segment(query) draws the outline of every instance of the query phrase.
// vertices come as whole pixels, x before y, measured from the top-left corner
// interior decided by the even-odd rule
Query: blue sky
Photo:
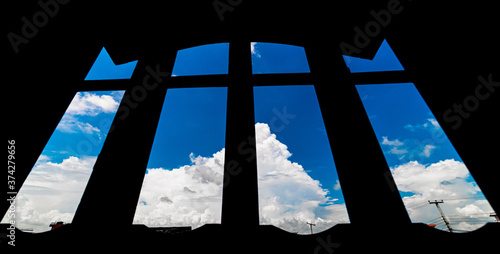
[[[394,53],[385,39],[380,46],[377,52],[372,60],[355,57],[343,55],[344,60],[349,68],[351,73],[367,72],[388,71],[392,71],[405,70]]]
[[[335,224],[349,222],[333,159],[313,85],[299,86],[254,87],[261,218],[261,224],[272,224],[292,232],[307,233],[309,229],[305,222],[317,222],[315,233],[324,230]],[[205,223],[220,223],[222,194],[227,94],[227,88],[168,89],[161,113],[134,222],[151,226],[199,226]],[[449,200],[442,206],[445,213],[455,216],[454,227],[471,230],[489,218],[488,213],[492,210],[437,121],[412,83],[360,85],[356,87],[410,216],[414,222],[432,221],[437,217],[435,208],[428,206],[427,200],[435,198]],[[24,214],[18,220],[19,226],[35,228],[35,232],[48,231],[48,224],[55,220],[71,221],[122,98],[125,91],[93,91],[77,93],[48,142],[18,195],[18,212]],[[250,43],[254,73],[280,73],[309,72],[304,50],[300,47],[267,43]],[[227,43],[202,46],[179,51],[172,75],[227,74],[229,48]],[[384,40],[383,49],[377,53],[377,60],[385,55],[396,57]],[[465,223],[458,218],[473,218]],[[351,59],[347,64],[354,64],[359,60]],[[364,66],[371,63],[361,61]],[[459,198],[476,198],[464,200]]]
[[[185,88],[183,89],[169,89],[165,99],[150,157],[147,168],[156,168],[160,167],[171,169],[191,163],[189,156],[192,152],[196,156],[209,156],[225,147],[225,133],[227,94],[227,88]]]
[[[283,44],[269,43],[261,43],[263,42],[256,43],[251,43],[252,63],[252,70],[253,74],[278,73],[305,73],[310,72],[305,51],[303,47]]]
[[[449,217],[452,227],[458,232],[474,230],[492,220],[488,216],[493,210],[487,201],[463,162],[416,88],[413,83],[403,83],[399,84],[386,84],[360,85],[356,86],[366,111],[406,207],[412,221],[437,224],[437,228],[447,230],[436,208],[429,205],[427,201],[437,199],[446,201],[441,206],[445,214]]]
[[[186,89],[170,89],[167,93],[147,168],[161,168],[172,169],[191,163],[189,156],[192,152],[196,156],[210,156],[223,148],[225,143],[225,133],[227,88],[190,88]],[[272,133],[277,134],[277,139],[288,146],[292,155],[291,160],[302,165],[314,179],[319,179],[325,187],[332,191],[337,179],[332,155],[313,86],[280,86],[278,87],[255,87],[255,123],[268,123]],[[342,196],[337,197],[343,200]]]
[[[318,202],[314,208],[308,207],[310,222],[319,216],[325,218],[336,209],[336,221],[348,221],[344,202],[314,88],[312,85],[300,86],[254,87],[255,111],[255,123],[264,123],[256,129],[258,139],[267,138],[266,143],[257,144],[261,209],[261,223],[279,225],[291,231],[308,232],[305,222],[294,226],[285,219],[275,220],[280,216],[285,218],[289,214],[299,213],[299,209],[305,209],[308,201]],[[212,196],[221,194],[210,188],[195,190],[196,186],[185,178],[198,179],[191,172],[202,172],[201,178],[207,186],[217,182],[214,177],[223,178],[218,165],[225,142],[225,132],[227,93],[227,88],[187,88],[183,89],[168,89],[150,156],[148,167],[134,223],[143,223],[153,225],[160,219],[152,220],[155,206],[172,214],[181,213],[156,202],[155,195],[159,190],[153,187],[151,183],[163,177],[166,184],[176,178],[175,186],[180,182],[185,183],[175,192],[175,188],[163,189],[162,193],[181,193],[174,198],[167,194],[159,199],[178,204],[184,195],[197,195],[202,199],[201,192],[208,193]],[[310,72],[303,47],[269,43],[249,43],[254,73],[281,73]],[[213,44],[182,50],[178,52],[172,76],[210,74],[223,74],[227,72],[229,44]],[[282,191],[287,189],[283,181],[299,181],[310,182],[313,188],[304,187],[302,193],[291,197]],[[275,209],[283,209],[279,216],[264,211],[273,205]],[[297,209],[284,208],[291,203],[296,204]],[[214,207],[211,203],[205,202],[205,209],[210,209]],[[333,225],[331,221],[329,225],[321,225],[323,230]],[[149,177],[150,173],[154,173],[156,179]],[[273,204],[273,198],[279,198],[278,202]],[[213,162],[211,171],[206,167]],[[276,178],[276,172],[280,170],[280,177]],[[268,159],[283,162],[276,164]],[[197,214],[196,209],[191,208],[193,213]]]
[[[125,91],[93,91],[91,92],[77,92],[43,150],[37,161],[20,190],[16,198],[16,227],[21,228],[29,228],[36,232],[50,231],[49,224],[56,221],[71,222],[87,183],[98,155],[103,145],[123,95]]]
[[[412,83],[396,84],[357,85],[357,88],[373,127],[381,144],[386,136],[388,143],[397,139],[405,145],[399,146],[399,150],[407,149],[407,153],[389,152],[394,146],[382,146],[390,167],[406,163],[412,160],[417,160],[424,164],[436,162],[440,160],[449,159],[461,160],[452,145],[439,125],[436,119]],[[426,145],[430,145],[435,146],[428,156],[422,153]]]
[[[255,114],[256,122],[265,123],[269,124],[271,132],[276,134],[278,140],[287,145],[289,150],[292,154],[290,160],[298,163],[304,167],[304,168],[312,178],[320,180],[323,187],[329,190],[331,194],[337,193],[334,197],[343,202],[343,196],[335,191],[333,189],[338,178],[328,139],[322,118],[314,87],[311,85],[307,86],[290,86],[254,87],[255,109]]]
[[[489,213],[493,211],[465,165],[416,88],[412,83],[357,85],[356,87],[390,169],[411,220],[417,222],[437,224],[437,229],[448,230],[436,208],[429,205],[428,200],[445,200],[441,206],[455,231],[460,232],[474,230],[490,221]],[[352,73],[367,72],[405,70],[401,64],[385,39],[372,60],[353,57],[343,56],[346,64]]]
[[[59,163],[70,156],[75,156],[79,157],[86,156],[97,156],[101,149],[114,117],[119,104],[125,91],[93,91],[91,92],[78,92],[75,96],[43,151],[42,155],[48,156],[52,162]]]
[[[319,225],[318,231],[331,227],[332,221],[348,222],[345,206],[329,144],[313,85],[254,87],[255,115],[257,143],[261,224],[272,224],[293,232],[305,232],[301,222],[297,223],[297,219],[305,210],[310,213],[306,220],[322,222],[319,217],[330,219],[330,225]],[[412,83],[394,84],[358,85],[357,88],[392,173],[411,217],[414,222],[424,222],[432,219],[436,212],[430,207],[421,208],[429,198],[441,198],[480,197],[467,202],[459,202],[443,209],[452,214],[461,213],[461,216],[474,216],[479,213],[485,214],[490,208],[465,166],[413,84]],[[191,172],[203,172],[202,183],[216,183],[213,177],[223,178],[220,163],[224,144],[227,90],[223,88],[172,89],[168,91],[154,143],[148,168],[162,168],[165,181],[185,182],[178,176],[184,174],[194,177]],[[300,47],[267,43],[251,43],[253,74],[309,72],[304,50]],[[174,69],[174,75],[218,74],[227,72],[227,44],[213,44],[180,51]],[[374,60],[346,59],[349,67],[377,71],[371,64],[379,65],[382,70],[402,70],[401,65],[385,40]],[[154,212],[147,202],[154,202],[154,189],[145,183],[138,209],[137,222],[154,224],[144,211]],[[186,183],[178,192],[182,196],[192,191],[195,187]],[[190,64],[201,54],[202,64]],[[162,200],[177,202],[169,196],[163,196]],[[310,189],[300,185],[302,181],[309,182]],[[295,190],[289,188],[290,184],[301,191],[291,195]],[[460,225],[464,228],[472,229],[474,225]],[[213,205],[205,204],[205,209],[213,209]],[[312,201],[316,206],[308,206],[306,201]],[[146,176],[146,183],[154,181]],[[210,192],[213,197],[221,192]],[[195,195],[208,190],[198,190]],[[179,211],[169,210],[173,215]],[[209,55],[203,50],[212,50]],[[168,174],[164,169],[173,170]]]
[[[177,53],[176,59],[172,73],[172,76],[206,75],[217,74],[227,74],[228,70],[229,47],[229,43],[217,43],[215,44],[211,44],[194,47],[186,49],[180,50]]]
[[[190,163],[189,154],[208,156],[218,151],[224,147],[225,137],[225,116],[227,93],[226,88],[191,88],[189,89],[172,89],[168,90],[151,155],[148,168],[162,167],[167,168],[175,168]],[[333,187],[338,179],[335,172],[334,164],[316,96],[314,86],[255,87],[254,92],[256,122],[270,124],[271,132],[276,134],[278,139],[288,146],[293,155],[290,159],[304,166],[312,177],[321,181],[325,188],[333,191]],[[279,73],[310,72],[304,49],[296,46],[271,43],[251,43],[251,48],[254,73]],[[183,75],[220,74],[227,70],[229,44],[224,43],[200,46],[182,50],[178,52],[174,68],[173,74],[179,76]],[[281,120],[279,114],[293,114],[294,118]],[[273,118],[277,118],[275,122],[271,123]]]

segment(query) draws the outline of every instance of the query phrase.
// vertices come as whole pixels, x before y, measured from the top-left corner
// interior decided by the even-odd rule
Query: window
[[[454,232],[462,232],[471,231],[480,227],[486,223],[495,221],[490,215],[493,210],[470,174],[467,168],[456,151],[413,83],[392,83],[390,84],[370,84],[356,85],[357,89],[390,169],[395,182],[412,222],[422,222],[443,230]],[[352,72],[365,72],[403,69],[394,54],[385,40],[373,61],[360,59],[347,62],[351,58],[344,56],[346,63]],[[437,206],[442,210],[445,218],[442,217]],[[383,60],[382,51],[388,60]]]
[[[258,184],[260,223],[274,225],[291,232],[309,234],[311,229],[308,223],[315,224],[314,232],[321,232],[339,223],[349,222],[345,205],[315,91],[312,85],[297,86],[254,86],[254,104],[258,175],[255,180]],[[226,179],[224,174],[226,110],[228,88],[222,86],[218,88],[184,88],[168,89],[159,121],[133,223],[154,227],[188,226],[196,228],[208,223],[221,223],[221,214],[223,186],[236,184],[234,178],[240,171],[236,170]],[[303,47],[270,43],[250,43],[253,73],[281,73],[310,72]],[[228,74],[228,43],[199,46],[178,51],[172,76]],[[238,144],[237,151],[248,154],[249,136],[243,142]],[[207,66],[215,68],[220,71],[207,71]]]
[[[226,102],[227,88],[184,88],[180,89],[168,89],[152,148],[133,223],[154,227],[190,226],[196,228],[207,223],[220,223],[221,219],[222,191],[223,180]]]
[[[101,51],[90,70],[85,78],[86,81],[91,80],[100,80],[123,79],[130,79],[137,64],[138,60],[118,65],[115,65],[113,61],[104,46]]]
[[[314,86],[266,86],[254,88],[256,129],[258,180],[259,190],[260,223],[274,225],[287,231],[302,234],[310,234],[311,230],[309,223],[315,224],[314,232],[320,232],[330,228],[338,223],[349,223],[347,212],[343,196],[322,118]]]
[[[390,47],[386,40],[384,40],[378,50],[376,54],[372,60],[365,59],[343,55],[344,60],[351,73],[368,72],[391,71],[405,70],[401,64],[396,56]]]
[[[252,70],[253,74],[287,73],[306,73],[310,72],[304,48],[296,46],[283,44],[256,42],[251,42]]]
[[[54,222],[71,223],[94,166],[124,93],[124,91],[95,91],[93,92],[78,92],[73,99],[17,195],[16,200],[16,227],[22,230],[29,230],[33,232],[42,232],[50,230],[49,225]],[[5,216],[2,223],[10,220]]]
[[[188,48],[178,51],[174,66],[172,73],[172,76],[180,76],[203,75],[227,74],[228,72],[229,43],[219,43],[215,44],[211,44]]]

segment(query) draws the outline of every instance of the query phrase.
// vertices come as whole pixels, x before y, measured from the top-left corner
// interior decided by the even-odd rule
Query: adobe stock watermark
[[[144,101],[148,97],[148,93],[156,89],[163,80],[171,76],[171,72],[164,72],[160,70],[160,64],[156,64],[155,69],[148,65],[144,68],[148,74],[143,77],[142,84],[134,86],[131,90],[131,93],[124,96],[122,100],[122,104],[119,108],[117,113],[119,119],[122,120],[126,119],[129,116],[131,109],[134,109],[138,107],[140,102]],[[110,133],[114,128],[114,126],[111,126]]]
[[[256,151],[256,137],[252,136],[248,136],[247,139],[239,143],[237,150],[239,155],[246,155],[245,161],[249,162],[255,160],[257,156]],[[239,162],[235,159],[226,162],[227,165],[224,165],[223,188],[228,186],[230,182],[231,177],[239,175],[243,170]]]
[[[446,110],[443,114],[443,120],[448,123],[452,124],[451,129],[456,130],[462,125],[463,121],[471,116],[473,112],[477,111],[480,106],[481,102],[487,100],[495,92],[495,88],[500,87],[500,82],[493,81],[492,72],[486,78],[480,75],[477,78],[479,82],[474,91],[474,93],[464,98],[463,103],[454,103],[453,106]]]
[[[280,112],[277,108],[273,108],[272,111],[274,115],[270,121],[270,126],[274,132],[279,132],[283,130],[286,126],[290,124],[290,119],[295,119],[296,115],[288,113],[285,105]],[[256,137],[252,136],[248,136],[247,139],[238,144],[237,150],[239,155],[246,156],[245,160],[248,162],[255,160],[257,156],[256,145]],[[238,161],[233,159],[233,160],[227,162],[227,165],[224,165],[225,171],[228,172],[224,174],[223,188],[230,184],[230,177],[239,175],[243,170]]]
[[[282,110],[280,112],[277,108],[273,108],[272,111],[274,115],[270,120],[270,126],[274,131],[275,132],[279,132],[285,129],[286,126],[290,124],[290,119],[295,119],[297,115],[293,114],[289,114],[287,111],[287,107],[283,106]]]
[[[223,22],[225,18],[224,16],[226,12],[231,12],[244,1],[242,0],[214,0],[212,3],[213,6],[218,16],[222,23]]]
[[[69,0],[41,0],[37,2],[41,9],[33,14],[30,19],[25,16],[21,18],[22,23],[23,23],[18,33],[10,32],[6,35],[15,53],[19,53],[20,49],[19,47],[23,44],[28,44],[29,40],[34,38],[39,32],[39,30],[46,26],[49,22],[50,19],[55,17],[59,13],[61,5],[65,5],[71,1]]]
[[[389,171],[385,171],[383,175],[392,193],[396,192],[398,190],[395,182],[393,176],[392,178],[392,173]]]
[[[353,38],[353,42],[354,43],[350,44],[343,40],[339,45],[342,51],[343,55],[350,56],[361,53],[361,50],[367,47],[371,42],[371,38],[377,37],[381,33],[382,29],[388,27],[391,22],[394,15],[398,15],[405,9],[399,0],[389,0],[387,3],[386,8],[378,11],[372,10],[369,12],[373,19],[369,21],[364,25],[363,30],[360,27],[356,26],[352,29],[356,32]]]
[[[125,94],[119,107],[116,113],[115,119],[120,120],[125,120],[130,115],[130,111],[138,107],[140,102],[146,100],[148,93],[156,89],[163,81],[165,77],[170,77],[170,72],[161,72],[159,63],[153,68],[148,65],[145,68],[147,73],[143,78],[142,83],[137,85],[132,88],[130,94]],[[67,146],[65,149],[73,154],[84,155],[92,154],[93,150],[98,148],[104,140],[103,138],[98,138],[90,133],[83,132],[84,138],[78,142],[71,144],[75,147]],[[100,121],[98,127],[100,129],[105,129],[109,128],[108,135],[115,129],[115,125],[112,125],[112,119],[105,118]]]
[[[335,252],[341,245],[341,244],[336,242],[332,242],[331,237],[331,235],[327,235],[326,240],[326,241],[322,238],[321,237],[317,237],[316,240],[318,243],[318,244],[315,248],[313,253],[315,254],[326,253],[331,254]]]

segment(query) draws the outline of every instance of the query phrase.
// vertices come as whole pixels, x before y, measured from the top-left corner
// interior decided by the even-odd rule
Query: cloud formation
[[[47,156],[42,155],[24,183],[16,198],[16,227],[24,229],[33,229],[34,232],[41,232],[50,230],[49,223],[57,221],[71,222],[91,173],[96,157],[85,157],[79,158],[71,156],[60,163],[49,162]],[[4,222],[8,218],[4,218]]]
[[[94,93],[90,92],[78,92],[73,99],[71,103],[66,112],[67,114],[74,115],[83,115],[94,116],[100,113],[113,113],[118,109],[119,103],[113,96],[109,95],[98,95]]]
[[[483,225],[488,219],[489,213],[494,211],[485,199],[470,197],[478,197],[480,193],[479,187],[474,183],[470,177],[469,171],[463,163],[453,159],[449,159],[428,165],[423,165],[416,161],[411,161],[405,164],[390,168],[399,191],[403,191],[403,201],[413,222],[435,223],[441,223],[440,215],[436,207],[428,203],[428,200],[446,200],[440,205],[445,214],[450,220],[453,228],[459,230],[473,230]],[[476,220],[465,219],[470,216]]]
[[[349,223],[346,209],[344,204],[340,204],[330,197],[328,190],[323,189],[320,182],[310,177],[301,165],[290,160],[291,154],[288,150],[287,146],[276,139],[276,135],[271,133],[268,125],[263,123],[256,123],[256,130],[257,158],[258,167],[260,210],[261,224],[271,224],[292,232],[307,233],[308,229],[306,222],[311,222],[316,223],[315,232],[323,231],[338,223]],[[335,189],[340,191],[340,187]]]
[[[49,224],[56,221],[71,222],[91,173],[99,151],[90,149],[86,154],[91,156],[75,156],[75,154],[83,154],[67,151],[74,145],[78,148],[78,144],[88,144],[96,147],[102,143],[123,95],[125,91],[106,91],[102,92],[80,92],[76,94],[46,146],[21,188],[16,199],[16,220],[18,228],[32,228],[34,232],[41,232],[49,230]]]
[[[312,222],[317,224],[315,232],[323,231],[340,222],[347,223],[348,219],[345,205],[337,203],[335,199],[330,198],[328,191],[322,188],[319,181],[311,178],[305,171],[302,166],[289,160],[291,154],[288,150],[287,146],[276,139],[276,135],[270,133],[270,127],[266,124],[256,124],[258,174],[261,224],[271,224],[292,232],[305,233],[309,232],[306,222]],[[136,212],[134,223],[152,226],[191,226],[195,228],[207,223],[220,223],[221,213],[223,176],[224,148],[210,157],[206,157],[190,155],[192,164],[170,170],[162,168],[149,169],[145,177]]]
[[[144,224],[151,227],[172,226],[191,226],[195,228],[207,223],[220,223],[221,215],[224,152],[224,148],[210,157],[194,156],[191,152],[190,157],[192,164],[183,166],[172,170],[161,168],[148,169],[144,179],[142,188],[133,224]]]
[[[123,91],[115,91],[111,92],[106,92],[106,94],[99,94],[95,92],[77,92],[57,127],[57,130],[64,133],[74,133],[95,134],[100,135],[101,129],[85,121],[83,117],[87,116],[94,117],[104,113],[115,113],[117,110],[122,97],[124,93]]]

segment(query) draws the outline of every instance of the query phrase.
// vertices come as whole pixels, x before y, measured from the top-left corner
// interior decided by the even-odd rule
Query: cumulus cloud
[[[222,188],[223,178],[224,148],[210,157],[195,156],[190,154],[192,164],[173,169],[158,168],[148,169],[148,173],[145,176],[133,224],[144,224],[151,227],[170,226],[191,226],[195,228],[207,223],[220,223],[221,217]]]
[[[464,221],[464,216],[468,216],[472,214],[482,217],[493,211],[487,200],[471,198],[480,196],[480,190],[476,184],[470,181],[469,171],[463,163],[453,159],[449,159],[428,165],[423,165],[416,161],[409,162],[391,169],[395,181],[399,190],[407,194],[403,199],[403,201],[413,222],[426,222],[441,223],[440,215],[435,206],[428,203],[428,200],[445,200],[441,207],[452,223],[453,228],[459,230],[472,230],[482,226],[484,221],[472,221],[468,220]]]
[[[48,160],[47,156],[42,155],[24,183],[16,198],[16,226],[19,228],[32,228],[34,232],[41,232],[49,230],[49,223],[56,221],[63,221],[67,223],[71,222],[91,173],[96,157],[87,157],[79,158],[71,156],[60,163],[54,163]],[[4,223],[7,218],[3,218]]]
[[[307,233],[308,229],[306,222],[316,223],[315,231],[319,232],[329,228],[337,223],[348,223],[348,218],[345,204],[336,203],[336,199],[330,198],[328,191],[322,188],[319,181],[311,178],[306,172],[302,166],[289,160],[291,155],[286,145],[277,140],[275,135],[271,133],[268,125],[259,123],[256,126],[256,136],[260,209],[261,224],[272,224],[292,232]],[[207,223],[220,223],[221,211],[223,176],[224,148],[210,157],[206,157],[190,155],[191,164],[170,170],[162,168],[149,169],[145,177],[136,212],[134,223],[152,226],[191,226],[195,228]],[[163,197],[167,197],[172,202],[161,202]]]
[[[113,91],[106,94],[98,95],[97,93],[87,92],[78,92],[73,99],[57,127],[57,130],[64,133],[74,133],[95,134],[99,134],[101,130],[87,122],[81,120],[81,116],[96,116],[103,113],[115,113],[117,110],[122,97],[124,93],[123,91]]]
[[[16,220],[18,228],[31,228],[36,232],[41,232],[49,230],[49,223],[57,221],[71,222],[91,173],[96,157],[86,156],[79,157],[63,155],[68,151],[57,150],[63,148],[53,148],[61,144],[46,145],[55,150],[49,151],[44,150],[38,159],[19,192],[16,199]],[[73,137],[60,133],[74,133],[88,135],[96,135],[101,140],[102,131],[96,125],[103,129],[112,120],[99,114],[115,112],[125,91],[111,91],[109,92],[78,92],[75,96],[57,127],[57,139],[70,143]]]
[[[307,233],[307,222],[315,222],[317,225],[315,231],[322,231],[338,223],[344,222],[348,222],[347,214],[344,204],[337,204],[329,195],[328,190],[323,189],[320,182],[310,177],[301,165],[290,160],[291,154],[288,150],[287,146],[276,139],[276,135],[271,133],[268,124],[256,123],[256,130],[257,158],[258,167],[259,189],[261,224],[270,224],[275,225],[292,232]],[[330,204],[325,208],[319,205]],[[323,216],[317,216],[320,212]]]
[[[119,103],[113,96],[104,94],[105,95],[98,95],[94,93],[90,92],[78,92],[73,99],[71,103],[66,112],[67,114],[74,115],[85,115],[94,116],[100,113],[110,113],[114,112],[118,109]]]
[[[67,114],[65,114],[58,125],[56,129],[57,130],[64,133],[83,133],[88,134],[99,133],[101,130],[98,128],[93,126],[89,123],[87,123],[80,121],[75,117],[71,115]]]
[[[271,133],[268,124],[256,124],[260,215],[261,224],[271,224],[292,232],[308,233],[309,229],[306,222],[316,223],[315,232],[326,230],[336,224],[349,222],[345,205],[332,198],[328,190],[322,188],[321,182],[310,177],[301,165],[290,160],[291,154],[286,145],[282,143]],[[189,155],[192,164],[173,169],[157,168],[150,168],[145,176],[133,223],[151,226],[191,226],[195,228],[207,223],[220,223],[221,219],[224,153],[225,148],[208,157]],[[33,228],[36,233],[49,230],[48,224],[55,221],[71,222],[91,173],[96,157],[77,157],[71,156],[58,163],[52,162],[48,156],[41,156],[21,189],[17,198],[17,222],[19,228]],[[340,191],[340,185],[337,181],[333,191]]]

